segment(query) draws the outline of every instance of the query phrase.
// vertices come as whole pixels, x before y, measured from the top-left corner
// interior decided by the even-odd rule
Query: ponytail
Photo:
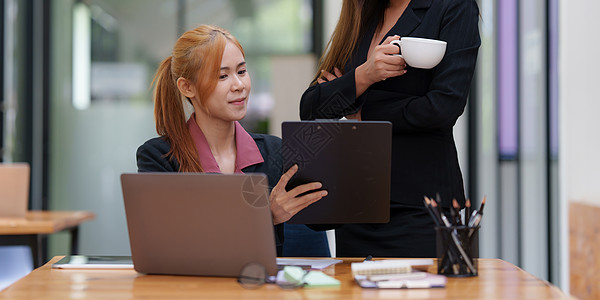
[[[154,114],[157,133],[168,141],[171,147],[169,153],[165,156],[170,156],[178,161],[180,165],[180,172],[203,172],[195,145],[189,131],[185,117],[185,113],[183,105],[183,97],[177,88],[176,79],[173,75],[171,68],[172,56],[168,56],[160,65],[154,77],[152,83],[155,87],[154,98]]]
[[[230,33],[219,27],[208,25],[202,25],[184,33],[177,41],[170,56],[161,63],[153,79],[155,108],[154,113],[157,133],[169,142],[172,149],[165,155],[177,160],[180,166],[179,172],[203,172],[195,144],[192,138],[187,125],[183,103],[184,99],[177,86],[177,78],[184,78],[194,83],[197,94],[197,102],[193,103],[194,107],[206,108],[206,100],[214,90],[218,82],[220,66],[223,53],[227,41],[231,41],[244,53],[241,45]]]

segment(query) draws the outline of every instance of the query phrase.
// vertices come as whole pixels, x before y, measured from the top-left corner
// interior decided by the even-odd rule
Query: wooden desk
[[[67,299],[71,298],[84,299],[264,299],[484,299],[571,299],[556,287],[535,277],[510,263],[496,259],[479,259],[479,276],[468,278],[448,278],[447,288],[402,290],[398,289],[381,290],[360,288],[351,278],[350,263],[361,259],[344,259],[344,262],[324,269],[325,274],[334,276],[341,281],[341,286],[330,288],[308,288],[292,290],[284,290],[271,283],[254,290],[244,289],[232,278],[150,275],[139,274],[132,270],[67,270],[51,269],[51,263],[62,257],[54,257],[50,262],[10,286],[0,293],[0,299]],[[428,270],[435,273],[436,267],[432,266]]]
[[[81,223],[96,218],[93,213],[85,211],[27,211],[25,218],[0,218],[0,245],[27,245],[31,248],[34,267],[39,267],[45,259],[42,258],[42,252],[40,248],[41,237],[65,230],[69,230],[71,237],[71,254],[78,254],[78,228]]]

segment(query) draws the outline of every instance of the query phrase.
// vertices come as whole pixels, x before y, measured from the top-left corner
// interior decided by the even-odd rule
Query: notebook
[[[319,181],[328,192],[328,195],[304,209],[291,218],[287,223],[314,224],[357,223],[389,223],[391,172],[391,123],[382,121],[357,121],[319,120],[317,121],[291,121],[282,123],[282,154],[284,171],[297,163],[299,167],[298,172],[293,176],[286,188],[288,190],[305,183]]]
[[[426,270],[433,265],[433,259],[403,259],[401,260],[389,259],[384,260],[357,262],[351,264],[352,274],[358,285],[364,288],[379,288],[386,289],[391,288],[400,289],[423,288],[431,288],[444,287],[447,281],[445,276],[426,272],[423,268]]]
[[[226,276],[238,277],[243,267],[252,262],[262,264],[270,275],[275,275],[277,271],[274,232],[268,197],[268,181],[264,174],[229,174],[183,173],[140,173],[138,174],[122,174],[121,179],[132,259],[135,270],[141,273],[179,275]]]
[[[0,164],[0,217],[9,217],[24,218],[27,211],[29,195],[30,173],[30,166],[26,163],[8,163],[4,164]]]

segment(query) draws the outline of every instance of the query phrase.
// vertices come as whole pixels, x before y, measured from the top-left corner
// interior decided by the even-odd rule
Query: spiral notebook
[[[379,260],[359,262],[351,264],[352,275],[371,275],[394,274],[399,274],[412,272],[413,269],[422,269],[434,264],[432,259],[385,259],[383,260]]]
[[[394,288],[401,289],[424,288],[432,288],[445,287],[447,280],[446,276],[421,271],[434,264],[432,259],[416,259],[396,260],[388,259],[386,260],[368,261],[357,263],[352,263],[351,266],[353,276],[358,285],[364,288],[380,288],[385,289]]]

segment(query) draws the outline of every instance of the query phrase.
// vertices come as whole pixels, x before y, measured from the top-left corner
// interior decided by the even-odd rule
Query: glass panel
[[[477,114],[473,117],[472,121],[477,122],[475,127],[477,131],[476,141],[478,141],[475,161],[476,169],[477,195],[470,195],[472,201],[479,202],[485,194],[489,199],[486,203],[486,216],[482,221],[480,240],[480,257],[500,257],[500,225],[500,203],[498,189],[499,175],[498,156],[497,93],[496,93],[498,81],[497,58],[498,54],[496,50],[498,37],[497,18],[498,13],[496,0],[481,0],[480,5],[481,19],[480,24],[481,28],[480,32],[482,43],[479,53],[477,67],[478,101],[473,101],[468,105],[475,105]]]
[[[80,234],[80,253],[120,254],[125,255],[130,253],[119,179],[121,173],[136,171],[135,154],[137,147],[154,135],[153,106],[149,86],[153,70],[176,38],[176,26],[170,9],[160,0],[133,0],[128,1],[88,1],[91,50],[90,88],[91,102],[86,109],[76,109],[72,104],[72,93],[70,95],[72,62],[72,34],[81,25],[73,22],[73,12],[75,1],[52,1],[52,33],[51,116],[49,184],[50,188],[50,208],[58,210],[87,210],[96,213],[96,220],[83,225]],[[49,256],[68,253],[66,236],[51,236]],[[153,32],[153,28],[161,28],[161,32]]]
[[[213,1],[193,1],[187,0],[185,4],[185,21],[188,29],[201,24],[214,24],[229,30],[240,42],[244,48],[249,71],[252,77],[252,92],[248,106],[248,113],[241,123],[248,131],[267,133],[269,126],[269,114],[273,110],[274,102],[271,70],[273,69],[271,57],[283,55],[289,56],[309,53],[311,49],[311,39],[312,13],[310,0],[249,0]],[[298,84],[308,86],[309,80]],[[297,110],[298,106],[288,109]]]
[[[496,63],[498,68],[498,135],[499,173],[498,207],[500,230],[499,257],[518,265],[520,261],[520,235],[521,225],[519,221],[519,156],[519,134],[518,130],[519,122],[518,115],[519,69],[518,40],[519,36],[518,27],[518,5],[516,0],[503,0],[498,2],[498,59]]]
[[[2,97],[3,113],[2,135],[4,139],[2,144],[3,148],[1,161],[8,162],[17,162],[24,161],[28,158],[27,154],[30,150],[28,145],[26,145],[26,131],[31,127],[25,113],[27,109],[25,99],[27,91],[25,91],[24,80],[26,75],[24,66],[26,65],[26,50],[25,27],[27,8],[26,3],[13,0],[8,0],[1,3],[4,7],[3,29],[3,37],[4,51],[2,76],[3,86],[3,93]]]
[[[31,126],[28,114],[30,107],[28,107],[29,102],[24,100],[29,95],[24,83],[27,75],[25,68],[27,55],[26,25],[29,20],[28,9],[32,9],[24,1],[10,0],[0,1],[0,62],[0,125],[0,162],[22,162],[28,160],[31,146],[27,142]],[[26,246],[16,245],[18,246],[0,246],[0,291],[29,273],[33,268],[30,249]]]
[[[517,117],[518,113],[517,108],[518,78],[517,70],[519,62],[517,58],[517,40],[518,36],[517,29],[517,0],[503,0],[498,2],[498,61],[497,65],[498,69],[498,130],[500,159],[516,159],[517,155],[518,141],[518,133],[517,129],[518,121]]]
[[[166,0],[97,0],[85,1],[89,8],[91,40],[90,105],[85,109],[76,109],[72,104],[71,86],[72,54],[73,10],[76,0],[52,1],[52,31],[51,118],[50,205],[52,209],[87,210],[96,212],[96,220],[81,226],[80,253],[129,255],[129,246],[119,178],[121,173],[136,172],[135,154],[137,147],[150,138],[156,136],[150,82],[159,63],[168,56],[179,34],[200,24],[216,24],[228,29],[241,41],[247,53],[247,60],[253,83],[249,112],[244,125],[249,131],[266,131],[272,100],[270,56],[307,53],[310,48],[311,14],[309,0],[202,1]],[[68,237],[52,235],[49,256],[67,253]],[[289,106],[296,111],[298,106]],[[302,85],[309,85],[307,80]]]
[[[519,95],[520,104],[519,124],[520,194],[521,240],[522,268],[543,279],[548,280],[548,190],[547,181],[548,175],[547,152],[548,131],[547,126],[547,81],[546,0],[541,0],[530,1],[520,1],[519,36],[520,40],[519,69],[520,88]]]
[[[548,170],[549,174],[550,224],[550,232],[549,236],[550,242],[550,281],[559,286],[564,286],[565,282],[561,282],[562,278],[562,273],[567,271],[561,269],[561,255],[560,251],[561,245],[561,226],[567,227],[567,221],[562,219],[559,202],[559,181],[558,168],[559,130],[558,117],[559,95],[558,88],[559,84],[558,79],[558,12],[558,0],[549,0],[548,3],[548,40],[548,44],[549,66],[548,64],[549,84],[548,88],[549,98],[548,116],[549,120],[549,165]],[[564,239],[562,242],[567,243]]]

